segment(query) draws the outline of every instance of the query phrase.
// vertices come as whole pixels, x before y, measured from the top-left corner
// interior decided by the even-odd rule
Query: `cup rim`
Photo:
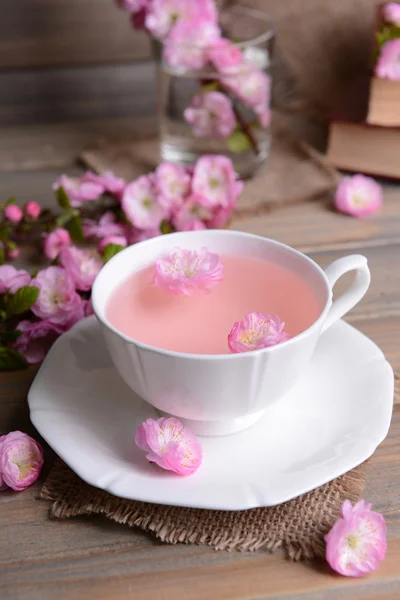
[[[136,340],[120,331],[105,318],[105,310],[99,309],[97,294],[100,278],[104,277],[111,268],[113,263],[120,259],[123,254],[146,246],[150,246],[160,239],[160,236],[140,242],[125,248],[107,262],[97,276],[92,287],[92,305],[95,316],[104,326],[126,342],[134,345],[144,350],[171,357],[195,360],[227,360],[242,359],[261,354],[273,353],[278,349],[292,345],[306,337],[312,331],[322,325],[329,310],[332,302],[332,290],[324,270],[313,260],[303,253],[284,243],[262,236],[234,230],[219,230],[212,229],[195,232],[176,232],[168,234],[168,238],[188,234],[201,234],[205,236],[216,234],[223,236],[233,236],[264,241],[291,252],[311,266],[321,277],[326,289],[327,297],[324,308],[318,318],[306,329],[292,338],[278,344],[249,352],[218,354],[210,354],[188,353],[164,349]]]

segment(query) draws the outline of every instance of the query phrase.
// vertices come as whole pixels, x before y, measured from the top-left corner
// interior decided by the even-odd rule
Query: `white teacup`
[[[176,416],[192,428],[195,433],[202,435],[221,435],[233,433],[248,427],[257,421],[271,404],[285,395],[305,371],[320,335],[360,301],[370,285],[370,275],[366,258],[360,255],[353,255],[336,260],[324,271],[312,260],[303,254],[285,245],[269,239],[245,233],[226,230],[205,230],[164,235],[124,249],[107,263],[96,278],[92,295],[94,311],[101,326],[110,354],[121,376],[133,391],[164,414]],[[106,318],[106,306],[111,294],[129,275],[150,265],[174,247],[198,249],[205,246],[213,253],[263,258],[295,271],[314,291],[322,307],[320,315],[308,329],[287,341],[272,347],[245,353],[217,355],[191,354],[164,350],[134,340],[117,330]],[[337,279],[345,273],[354,270],[356,276],[350,288],[332,304],[332,289]]]

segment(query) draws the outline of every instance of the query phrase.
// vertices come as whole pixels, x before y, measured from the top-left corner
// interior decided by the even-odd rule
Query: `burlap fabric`
[[[240,196],[235,216],[257,214],[278,206],[294,204],[314,199],[332,192],[336,187],[339,179],[336,170],[327,164],[319,153],[304,142],[300,141],[294,133],[290,131],[284,116],[274,113],[271,150],[268,164],[264,167],[250,180],[246,182],[245,190]],[[99,173],[110,169],[117,175],[129,180],[154,170],[159,163],[159,144],[156,138],[141,140],[136,140],[128,144],[108,145],[83,151],[80,157],[87,167]]]
[[[59,459],[41,491],[41,497],[52,502],[50,513],[52,518],[63,519],[83,515],[100,514],[120,523],[151,533],[163,542],[172,543],[203,544],[219,550],[255,550],[264,549],[272,552],[282,548],[288,556],[296,560],[324,555],[324,536],[338,517],[341,504],[347,498],[354,502],[358,500],[362,492],[365,478],[365,464],[329,483],[300,497],[275,507],[259,508],[243,511],[216,511],[166,506],[121,499],[85,483]]]

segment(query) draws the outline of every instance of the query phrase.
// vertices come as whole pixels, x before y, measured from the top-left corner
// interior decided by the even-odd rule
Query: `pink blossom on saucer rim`
[[[73,178],[62,174],[53,185],[53,190],[57,190],[61,186],[68,196],[73,207],[80,207],[83,202],[97,200],[104,192],[104,186],[97,182],[91,181],[91,174],[88,179],[85,175],[79,178]]]
[[[40,271],[30,284],[39,288],[39,294],[38,298],[31,308],[32,312],[37,316],[54,324],[59,325],[65,325],[76,322],[77,318],[81,315],[83,308],[83,301],[75,289],[75,283],[72,277],[64,268],[56,266],[51,266]]]
[[[2,485],[1,489],[5,490],[5,485],[16,491],[22,491],[36,481],[43,465],[43,450],[40,444],[28,435],[19,431],[14,431],[0,437],[0,477]]]
[[[155,463],[162,468],[176,473],[185,476],[193,474],[200,466],[202,461],[202,448],[195,435],[190,429],[186,427],[176,418],[163,418],[157,420],[149,419],[145,421],[138,427],[135,438],[135,442],[138,447],[147,452],[146,457],[149,461]]]
[[[243,320],[234,324],[228,337],[228,346],[232,353],[246,352],[260,349],[272,346],[288,340],[290,336],[285,330],[285,322],[281,321],[277,315],[258,312],[251,312]]]
[[[61,265],[64,267],[73,280],[77,289],[82,291],[86,291],[90,290],[96,277],[103,265],[103,262],[98,252],[94,250],[81,249],[74,246],[69,246],[62,249],[59,257]]]
[[[156,180],[156,184],[160,194],[159,202],[169,210],[174,210],[180,207],[190,190],[191,177],[184,167],[172,163],[164,162],[159,165],[155,172]]]
[[[378,212],[382,206],[383,200],[382,187],[373,179],[360,174],[349,177],[344,177],[338,186],[335,194],[334,203],[337,210],[343,213],[360,218]]]
[[[145,230],[159,227],[161,223],[167,216],[167,211],[160,203],[158,195],[155,176],[151,174],[146,176],[142,176],[133,182],[127,185],[122,196],[121,206],[124,212],[127,217],[136,228]]]
[[[11,222],[18,223],[22,220],[23,216],[23,213],[20,207],[15,204],[8,204],[4,209],[4,217]]]
[[[326,558],[331,568],[343,575],[353,577],[361,577],[377,569],[379,564],[385,557],[387,544],[386,539],[386,524],[382,515],[370,509],[372,505],[362,499],[353,506],[349,500],[345,500],[341,508],[341,515],[325,537],[326,545]]]
[[[224,138],[229,136],[235,128],[236,120],[233,109],[232,101],[228,96],[217,91],[194,94],[188,106],[184,111],[184,119],[192,126],[194,135],[198,137]]]
[[[375,74],[380,78],[384,78],[395,81],[400,81],[400,38],[387,41],[382,46],[380,50],[380,54],[375,67]]]
[[[22,287],[30,285],[31,281],[31,278],[28,272],[24,270],[18,270],[14,267],[9,265],[0,265],[0,294],[5,292],[9,292],[13,294]]]
[[[390,2],[385,4],[383,8],[383,15],[385,22],[392,23],[400,27],[400,3],[396,2]]]
[[[36,364],[42,362],[56,339],[65,330],[61,325],[57,325],[45,320],[35,321],[23,320],[16,326],[16,330],[23,332],[14,344],[14,348],[24,356],[29,364]]]
[[[179,248],[172,249],[169,255],[156,261],[155,266],[155,271],[154,282],[156,286],[168,292],[176,295],[183,294],[188,296],[192,295],[196,292],[207,293],[217,286],[223,280],[223,266],[217,254],[210,253],[205,246],[200,251],[190,250]]]
[[[221,155],[203,155],[197,162],[194,171],[192,182],[192,192],[205,207],[235,207],[237,198],[243,190],[243,183],[237,180],[237,175],[230,159]]]
[[[63,228],[57,228],[48,234],[44,236],[43,245],[43,249],[46,257],[52,260],[56,259],[63,248],[71,244],[71,240],[69,232]]]

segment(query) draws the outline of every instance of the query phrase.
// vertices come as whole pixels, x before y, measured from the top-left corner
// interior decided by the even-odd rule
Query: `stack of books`
[[[346,171],[357,172],[397,179],[400,179],[400,80],[382,78],[368,73],[360,76],[346,92],[340,105],[335,112],[331,122],[327,154],[328,161],[336,167]],[[383,9],[380,5],[377,32],[378,45],[376,54],[378,55],[383,39],[396,39],[398,34],[400,40],[400,26],[385,23]]]

